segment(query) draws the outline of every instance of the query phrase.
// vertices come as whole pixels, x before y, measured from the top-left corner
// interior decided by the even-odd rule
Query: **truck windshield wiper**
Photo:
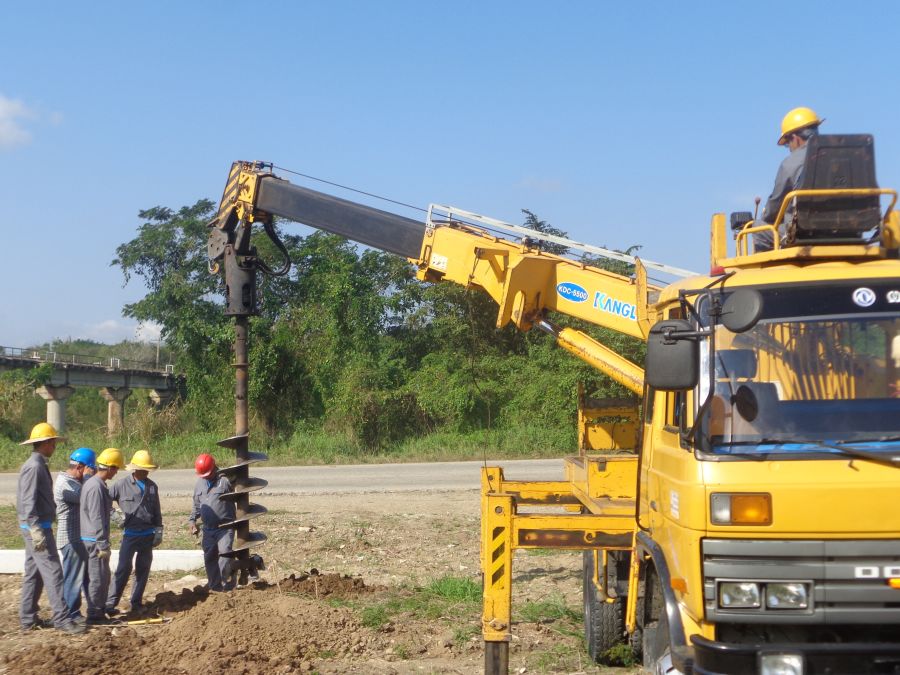
[[[892,440],[900,440],[900,437],[881,437],[876,439],[837,441],[830,443],[818,440],[774,439],[762,439],[755,442],[759,444],[808,444],[837,451],[845,455],[895,467],[900,467],[900,455],[887,455],[853,447],[848,447],[846,443],[859,443],[888,442]]]
[[[831,444],[818,441],[814,443],[823,447],[837,450],[844,454],[858,458],[894,467],[900,467],[900,456],[896,455],[886,455],[857,448],[849,447],[835,443]],[[848,441],[852,443],[857,441]]]
[[[772,438],[765,438],[749,441],[735,441],[718,443],[714,445],[730,446],[753,445],[801,445],[806,444],[837,451],[841,454],[890,466],[900,468],[900,455],[888,455],[859,448],[849,447],[845,444],[852,443],[868,443],[900,441],[900,436],[885,436],[870,439],[860,440],[837,441],[830,443],[818,440],[807,440]],[[756,456],[766,457],[771,453],[760,453]],[[750,457],[753,453],[739,453]]]
[[[891,442],[900,441],[900,436],[881,436],[869,438],[835,441],[835,445],[843,445],[849,443],[868,443]]]

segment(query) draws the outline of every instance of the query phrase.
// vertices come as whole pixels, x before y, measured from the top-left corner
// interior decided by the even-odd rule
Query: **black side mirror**
[[[740,385],[732,398],[738,413],[741,417],[748,422],[752,422],[758,417],[760,405],[759,401],[753,390],[749,387],[745,385]]]
[[[651,388],[662,391],[681,391],[694,388],[699,380],[699,347],[696,331],[689,321],[681,319],[671,319],[658,322],[650,330],[648,338],[645,374],[645,380]],[[679,336],[678,333],[690,333],[689,336]]]
[[[730,294],[723,305],[721,319],[723,325],[730,331],[734,333],[743,333],[753,328],[758,322],[761,317],[763,309],[763,299],[761,293],[755,289],[739,288]]]
[[[733,212],[730,216],[730,226],[733,232],[736,234],[742,230],[747,223],[753,220],[753,214],[750,212]]]

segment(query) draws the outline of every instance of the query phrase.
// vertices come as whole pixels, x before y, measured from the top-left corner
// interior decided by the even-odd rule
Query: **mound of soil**
[[[256,675],[267,673],[312,671],[317,659],[359,659],[370,653],[380,653],[386,648],[385,637],[360,625],[351,609],[320,603],[316,598],[347,598],[370,592],[361,580],[335,574],[317,575],[291,577],[273,585],[263,583],[226,593],[209,594],[204,589],[184,590],[182,594],[160,593],[152,604],[162,614],[176,612],[171,622],[162,625],[120,626],[93,630],[84,638],[64,644],[37,646],[7,656],[5,664],[9,672],[28,673],[66,672],[111,675],[126,672],[171,674],[194,673],[238,673]]]
[[[329,574],[321,575],[314,569],[308,574],[304,574],[299,577],[293,574],[277,584],[280,590],[308,595],[317,598],[330,598],[351,599],[383,589],[383,587],[375,586],[367,586],[361,578],[347,575]]]

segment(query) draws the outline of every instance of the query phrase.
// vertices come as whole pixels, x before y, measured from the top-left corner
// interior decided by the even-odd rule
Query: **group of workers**
[[[37,424],[22,445],[31,446],[31,455],[20,468],[17,490],[17,516],[25,547],[25,561],[19,620],[24,631],[52,627],[71,634],[83,634],[89,625],[118,624],[118,605],[133,570],[135,578],[130,597],[130,614],[140,613],[153,558],[153,549],[162,543],[163,525],[158,485],[149,478],[149,472],[157,468],[148,450],[136,450],[127,466],[119,448],[107,448],[98,455],[90,448],[82,447],[71,452],[67,469],[59,473],[54,484],[48,465],[59,441],[63,439],[52,425],[45,422]],[[211,591],[229,590],[233,585],[227,554],[231,551],[234,530],[218,526],[235,518],[234,502],[222,497],[233,491],[228,478],[220,473],[213,457],[205,453],[199,455],[194,465],[198,475],[189,522],[191,534],[199,535],[202,522],[204,562]],[[115,501],[124,531],[115,572],[111,573],[110,525]],[[50,620],[38,619],[38,599],[45,588],[53,614]],[[107,485],[121,469],[131,474]],[[86,601],[86,614],[81,613],[82,593]],[[56,536],[53,531],[54,519],[57,523]]]

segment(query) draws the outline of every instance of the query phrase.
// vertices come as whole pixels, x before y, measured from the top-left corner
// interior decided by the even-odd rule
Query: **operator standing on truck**
[[[47,423],[40,423],[33,427],[29,438],[20,445],[33,445],[31,455],[21,467],[17,485],[17,517],[25,545],[25,560],[20,610],[20,621],[22,629],[26,631],[41,627],[42,623],[37,616],[38,602],[42,589],[46,587],[53,614],[52,623],[56,629],[73,634],[79,634],[85,631],[84,624],[71,619],[64,600],[63,574],[52,528],[56,508],[53,497],[53,484],[48,464],[61,437],[53,426]]]
[[[124,514],[124,533],[110,596],[106,605],[106,615],[113,616],[120,612],[116,607],[123,593],[133,567],[136,574],[130,600],[130,609],[132,613],[140,610],[153,559],[153,549],[162,542],[163,528],[158,485],[147,477],[150,471],[157,469],[148,450],[136,451],[126,468],[132,472],[130,476],[115,482],[109,489],[111,499],[117,503]]]
[[[88,469],[94,469],[96,456],[91,448],[81,447],[71,453],[67,470],[58,474],[54,483],[54,495],[58,524],[56,543],[62,559],[64,598],[71,619],[78,620],[84,619],[81,613],[82,591],[86,579],[87,551],[81,539],[80,530],[80,502],[82,486]]]
[[[799,107],[793,109],[786,114],[781,123],[781,135],[777,143],[788,148],[791,152],[782,162],[777,173],[773,190],[766,202],[760,220],[773,225],[781,207],[784,197],[798,186],[805,161],[808,140],[818,133],[818,127],[824,122],[811,108]],[[773,236],[771,232],[754,233],[754,252],[773,250]],[[779,228],[779,236],[784,237],[784,223],[790,222],[793,212],[793,204],[787,208]]]
[[[231,483],[218,469],[211,455],[204,453],[198,456],[195,462],[195,470],[199,477],[196,484],[193,497],[193,507],[189,520],[192,534],[197,535],[200,529],[196,522],[199,517],[202,521],[202,547],[210,591],[230,590],[233,586],[229,572],[230,558],[223,556],[232,550],[234,531],[230,528],[219,528],[220,524],[235,520],[235,506],[233,502],[221,497],[233,490]]]
[[[88,563],[87,622],[93,624],[105,624],[110,623],[104,612],[109,589],[110,577],[110,514],[112,507],[112,502],[106,482],[114,477],[119,469],[125,469],[124,461],[121,451],[115,448],[106,448],[96,459],[97,471],[84,485],[82,489],[80,509],[80,520],[81,536],[88,554]]]

